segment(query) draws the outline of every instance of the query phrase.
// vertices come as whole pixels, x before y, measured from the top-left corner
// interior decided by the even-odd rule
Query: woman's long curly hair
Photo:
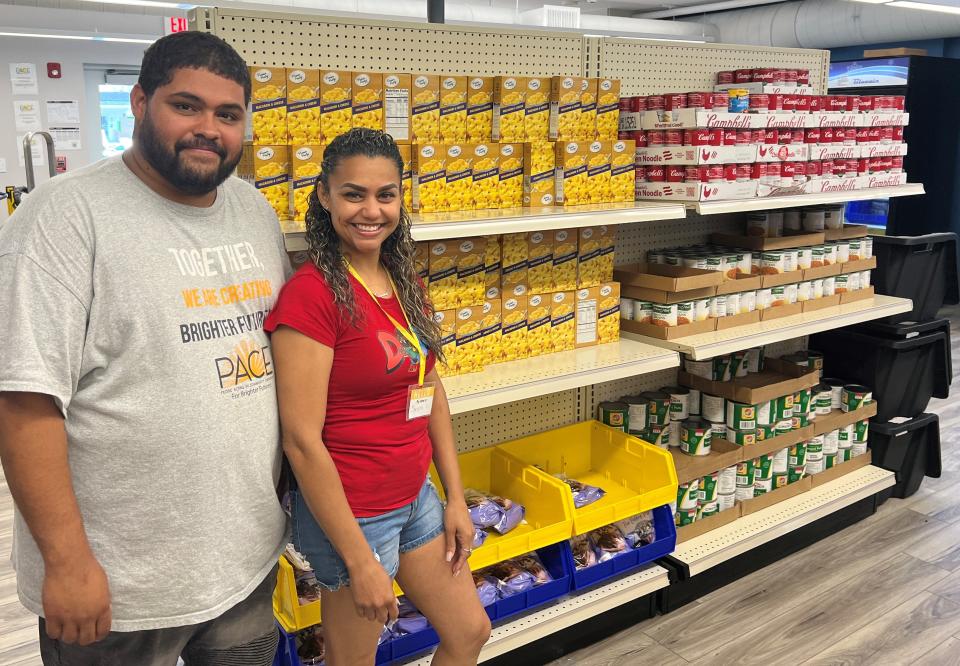
[[[356,128],[335,138],[325,149],[320,174],[310,195],[306,221],[306,239],[312,261],[323,275],[334,296],[334,302],[355,326],[359,327],[363,322],[362,312],[357,309],[354,290],[350,284],[339,238],[334,228],[330,212],[321,205],[317,192],[321,187],[329,193],[329,175],[334,173],[344,159],[361,155],[370,158],[384,157],[395,163],[399,181],[403,167],[403,160],[393,139],[382,131],[360,128]],[[439,325],[434,321],[434,310],[428,299],[414,263],[415,245],[411,235],[411,223],[408,213],[401,205],[399,224],[395,230],[383,243],[380,250],[380,261],[393,279],[401,305],[422,344],[439,359],[443,358]]]

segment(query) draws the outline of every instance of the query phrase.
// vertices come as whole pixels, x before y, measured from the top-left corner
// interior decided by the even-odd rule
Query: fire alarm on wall
[[[61,68],[60,63],[49,62],[51,63],[47,63],[47,72],[48,78],[57,79],[61,78]]]

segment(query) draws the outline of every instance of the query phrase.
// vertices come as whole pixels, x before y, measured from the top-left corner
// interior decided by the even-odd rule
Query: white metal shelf
[[[443,382],[453,415],[599,383],[679,366],[679,357],[676,352],[633,340],[622,339],[616,342],[492,365],[480,372],[444,378]]]
[[[563,208],[552,207],[498,209],[446,213],[412,214],[412,234],[415,240],[423,241],[514,233],[553,229],[572,228],[600,225],[615,225],[685,218],[686,210],[682,203],[646,202],[599,204]],[[307,249],[303,231],[298,230],[296,222],[284,222],[283,226],[287,251],[303,251]]]
[[[696,575],[750,550],[868,497],[895,484],[895,473],[869,465],[828,483],[741,518],[680,544],[671,555],[687,565],[691,575]]]
[[[870,299],[742,326],[669,340],[661,340],[622,331],[624,337],[688,354],[695,360],[702,360],[733,352],[877,319],[912,310],[912,300],[882,295],[877,295]]]
[[[828,193],[794,195],[790,196],[774,196],[754,199],[702,202],[691,202],[687,204],[690,209],[702,215],[737,212],[742,212],[827,204],[925,194],[922,183],[908,183],[899,186],[875,188]]]
[[[483,662],[567,628],[577,623],[591,620],[597,615],[669,586],[669,575],[667,570],[657,565],[650,565],[639,572],[583,593],[572,595],[554,604],[522,616],[499,626],[495,626],[487,643],[481,652],[479,661]],[[431,663],[432,651],[428,655],[405,663],[412,665],[425,666]]]

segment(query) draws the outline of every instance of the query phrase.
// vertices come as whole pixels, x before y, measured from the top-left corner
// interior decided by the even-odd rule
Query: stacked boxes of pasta
[[[549,139],[567,142],[577,138],[580,120],[581,100],[581,93],[585,83],[585,79],[578,77],[568,77],[556,76],[551,79],[550,106],[550,116]]]
[[[587,160],[587,182],[585,199],[584,203],[590,203],[595,204],[609,202],[611,198],[611,171],[610,167],[611,155],[611,141],[590,141],[589,146],[589,156]]]
[[[484,304],[486,288],[485,263],[487,239],[483,237],[462,239],[459,244],[456,262],[457,266],[456,303],[457,308],[468,307],[480,307]]]
[[[412,201],[413,210],[424,212],[444,211],[446,175],[445,167],[446,159],[446,151],[442,144],[425,143],[413,146]]]
[[[500,362],[501,322],[501,298],[494,298],[483,301],[483,316],[481,328],[481,358],[484,365]],[[497,245],[497,242],[487,244]]]
[[[523,206],[549,206],[554,203],[555,161],[555,144],[546,140],[523,144]]]
[[[500,143],[499,147],[500,151],[500,160],[498,181],[499,185],[500,208],[522,207],[524,191],[524,149],[522,143]]]
[[[482,340],[483,331],[484,309],[482,302],[481,305],[474,305],[459,307],[456,312],[455,332],[456,344],[455,356],[451,374],[459,375],[482,371],[484,361],[484,346]]]
[[[321,72],[320,89],[321,106],[320,111],[321,130],[325,141],[328,143],[341,134],[345,133],[351,129],[352,123],[351,90],[351,72],[343,71],[325,70]]]
[[[410,140],[414,143],[431,143],[440,141],[439,118],[439,76],[421,74],[412,76],[411,80],[412,86],[410,112]]]
[[[576,332],[575,309],[575,291],[559,291],[552,294],[551,325],[551,343],[549,351],[556,352],[571,350],[575,348]]]
[[[291,146],[293,169],[293,198],[294,220],[298,222],[304,222],[309,202],[309,198],[321,170],[324,147],[320,145]]]
[[[403,205],[407,211],[413,211],[412,200],[413,189],[412,180],[412,147],[408,144],[398,144],[398,148],[403,162],[403,169],[401,175],[401,183],[403,195]]]
[[[492,132],[494,140],[508,143],[523,142],[526,136],[525,127],[525,104],[527,77],[505,76],[497,76],[494,81],[493,124]]]
[[[555,144],[555,202],[560,205],[579,205],[589,202],[587,164],[591,156],[589,143],[571,141],[567,142],[559,141]]]
[[[472,173],[472,199],[470,208],[477,209],[491,209],[500,207],[500,196],[498,190],[500,153],[498,144],[486,143],[471,144],[474,157]]]
[[[252,142],[257,145],[285,145],[287,140],[286,107],[286,72],[285,68],[260,67],[250,67],[252,114],[251,112]]]
[[[355,72],[353,76],[352,96],[352,128],[361,127],[378,130],[385,130],[384,111],[384,75],[379,73]]]
[[[485,253],[485,300],[499,300],[501,297],[501,241],[499,236],[494,236],[486,238]]]
[[[619,125],[619,107],[621,83],[618,79],[601,78],[598,83],[596,117],[596,127],[597,137],[602,140],[617,140]]]
[[[635,195],[635,141],[631,140],[611,140],[610,202],[633,202]]]
[[[525,141],[529,142],[546,141],[549,137],[550,107],[549,103],[550,87],[550,78],[541,78],[531,77],[526,79],[527,86],[524,101],[524,129]]]
[[[553,258],[554,254],[553,241],[553,234],[547,231],[535,231],[527,234],[527,282],[529,294],[548,294],[555,291],[553,276]]]
[[[581,87],[580,104],[580,114],[578,119],[577,134],[577,138],[584,141],[588,141],[596,138],[597,130],[597,97],[599,80],[595,78],[582,79]]]
[[[600,253],[598,259],[598,276],[600,283],[612,282],[613,278],[616,235],[615,228],[607,225],[601,225],[597,227],[599,234]]]
[[[445,168],[446,176],[446,182],[439,210],[448,211],[458,211],[472,207],[472,165],[474,157],[471,147],[466,144],[453,143],[455,144],[440,144],[440,147],[446,149],[447,158]]]
[[[531,294],[528,298],[527,329],[527,356],[535,356],[550,352],[552,345],[552,330],[551,325],[552,303],[552,295],[547,293]]]
[[[452,375],[452,368],[456,367],[456,330],[455,326],[456,318],[456,310],[435,310],[434,317],[440,328],[441,345],[444,356],[444,362],[436,364],[437,372],[442,377]]]
[[[500,349],[500,361],[510,361],[527,358],[529,354],[529,347],[527,341],[527,316],[528,300],[526,295],[517,296],[504,291],[501,314],[502,322],[502,327]]]
[[[577,286],[578,244],[578,229],[561,229],[553,232],[553,280],[556,291],[561,292],[574,291]]]
[[[605,282],[599,286],[599,300],[597,312],[598,322],[598,343],[603,344],[618,341],[620,336],[620,285],[616,282]]]
[[[467,140],[475,143],[488,142],[492,141],[493,137],[492,129],[494,77],[475,76],[469,78],[467,96],[467,110],[466,114]]]
[[[290,161],[289,148],[286,144],[278,145],[248,145],[244,146],[244,152],[237,171],[239,177],[254,185],[266,199],[277,215],[279,220],[288,220],[290,216]]]
[[[320,70],[312,69],[288,68],[286,72],[286,107],[287,141],[291,146],[304,146],[321,144],[322,140],[320,117]]]
[[[578,232],[577,287],[599,287],[602,281],[601,254],[601,227],[582,227]]]
[[[529,293],[528,263],[528,251],[527,234],[521,233],[507,234],[502,235],[501,250],[502,275],[501,280],[502,298],[505,300],[511,297],[525,296]]]
[[[428,276],[427,288],[429,297],[436,311],[455,310],[457,306],[457,289],[458,248],[455,241],[434,241],[429,243]]]
[[[467,104],[468,76],[443,76],[440,81],[440,89],[439,124],[440,140],[445,143],[467,142]]]

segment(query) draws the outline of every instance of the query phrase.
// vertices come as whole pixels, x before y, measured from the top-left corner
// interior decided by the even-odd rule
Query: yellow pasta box
[[[536,231],[527,233],[527,278],[530,294],[545,294],[555,291],[553,276],[553,234],[548,231]]]
[[[481,307],[485,299],[485,275],[486,241],[485,237],[477,237],[459,240],[457,267],[457,307],[474,306]]]
[[[351,72],[345,71],[323,70],[321,74],[320,94],[321,98],[321,129],[324,138],[324,142],[328,143],[341,134],[346,133],[351,128],[352,122],[351,95]]]
[[[504,234],[501,241],[501,252],[502,274],[501,284],[504,300],[513,296],[524,296],[529,292],[528,272],[527,268],[528,252],[527,235],[522,233]]]
[[[577,134],[578,138],[583,141],[590,141],[596,138],[597,130],[597,99],[599,79],[595,78],[588,78],[583,81],[581,89],[581,106]]]
[[[467,97],[466,121],[467,125],[467,140],[476,143],[484,143],[493,141],[492,128],[494,77],[473,76],[469,78]]]
[[[589,146],[589,155],[587,159],[587,191],[585,203],[597,204],[609,202],[611,197],[610,188],[611,141],[590,141]]]
[[[598,258],[599,266],[599,278],[601,283],[608,283],[613,281],[613,275],[615,258],[616,231],[615,227],[605,225],[597,226],[599,233],[600,254]]]
[[[293,170],[293,197],[294,221],[305,221],[309,197],[312,192],[321,169],[324,150],[324,146],[320,145],[291,146]]]
[[[611,168],[610,185],[612,202],[632,202],[635,198],[635,140],[613,140],[611,144]]]
[[[499,172],[500,150],[498,144],[488,143],[470,144],[473,152],[471,199],[469,208],[478,210],[500,208],[499,180]]]
[[[551,294],[533,294],[528,297],[527,334],[528,356],[532,357],[551,352],[552,343],[551,332],[551,313],[552,309]]]
[[[412,77],[410,116],[411,142],[417,143],[440,142],[439,122],[439,76],[433,75],[420,74]]]
[[[510,208],[523,206],[524,151],[522,143],[500,143],[499,186],[500,208]]]
[[[501,241],[499,236],[491,236],[486,238],[485,253],[485,296],[487,300],[501,299]]]
[[[504,142],[523,142],[525,138],[525,104],[527,77],[509,76],[497,76],[494,81],[493,122],[493,140]]]
[[[445,358],[443,362],[436,365],[438,374],[442,377],[452,375],[457,362],[456,355],[456,311],[451,309],[449,310],[436,310],[434,314],[434,319],[440,327],[440,337],[441,347]]]
[[[555,76],[551,78],[549,138],[553,140],[571,141],[577,138],[581,108],[581,92],[585,79],[578,77]]]
[[[574,229],[561,229],[553,232],[553,277],[556,290],[560,292],[573,292],[577,286],[578,240],[578,231]]]
[[[482,371],[484,366],[484,349],[482,339],[483,331],[482,331],[484,315],[482,302],[477,306],[467,306],[458,308],[455,326],[456,344],[456,374],[464,374]]]
[[[474,157],[471,145],[463,143],[442,144],[446,151],[446,179],[443,211],[461,211],[470,209],[472,205],[472,166]]]
[[[432,144],[428,143],[413,146],[412,201],[413,210],[429,213],[445,210],[446,202],[445,192],[446,174],[446,150],[442,144]]]
[[[383,73],[354,72],[351,97],[352,111],[352,127],[361,127],[379,130],[385,130],[384,115],[384,97]]]
[[[320,71],[315,69],[286,68],[286,107],[287,141],[292,146],[316,145],[322,143],[322,136],[320,118]]]
[[[527,343],[527,312],[528,302],[526,296],[505,295],[502,301],[500,357],[500,361],[509,361],[527,358],[529,354],[529,347]]]
[[[523,160],[524,169],[523,184],[523,206],[549,206],[554,204],[555,162],[555,146],[549,140],[523,144],[524,151]]]
[[[286,104],[286,68],[266,67],[249,67],[251,82],[251,120],[252,140],[255,145],[274,145],[287,144]]]
[[[429,243],[428,276],[427,290],[429,296],[435,310],[455,310],[457,306],[457,296],[456,287],[457,283],[458,249],[456,241],[433,241]]]
[[[600,289],[598,285],[593,287],[581,288],[576,291],[576,327],[575,348],[598,345],[598,310],[600,298]]]
[[[579,229],[578,238],[578,257],[577,262],[578,270],[577,287],[598,287],[602,281],[601,276],[600,256],[601,250],[601,232],[599,227],[584,227]]]
[[[467,108],[468,76],[443,76],[440,81],[440,91],[439,124],[440,140],[445,143],[462,143],[467,141]]]
[[[501,299],[498,297],[485,300],[482,310],[483,316],[481,327],[481,356],[484,366],[500,361],[501,316],[501,310],[502,306]]]
[[[426,286],[428,282],[429,268],[429,244],[426,242],[416,242],[415,247],[414,264],[418,275]]]
[[[551,330],[550,351],[557,352],[575,349],[576,335],[576,323],[575,318],[576,304],[574,291],[560,291],[551,295]]]
[[[399,144],[410,143],[411,133],[410,125],[411,121],[411,90],[412,82],[411,75],[406,73],[387,73],[382,75],[384,84],[384,100],[385,130]]]
[[[264,146],[248,145],[244,149],[249,156],[241,161],[245,167],[237,172],[239,176],[252,184],[266,199],[276,213],[279,220],[288,220],[290,216],[290,168],[289,147],[285,145]]]
[[[587,165],[591,155],[589,143],[570,141],[556,143],[555,156],[556,163],[555,172],[555,204],[566,206],[584,204],[589,202],[589,198]]]
[[[524,101],[524,123],[525,141],[529,142],[538,141],[547,141],[549,137],[550,103],[550,90],[551,80],[548,76],[544,78],[531,77],[527,79],[527,89]]]
[[[621,83],[619,79],[600,78],[598,82],[596,120],[597,137],[602,140],[617,140],[619,127],[619,106]]]
[[[403,195],[403,205],[407,211],[413,211],[412,200],[413,187],[412,184],[412,147],[408,144],[398,144],[398,148],[403,162],[403,168],[401,174],[401,184]]]
[[[599,290],[599,298],[597,314],[598,318],[597,328],[598,332],[598,343],[603,344],[619,340],[620,334],[620,285],[616,282],[608,282],[600,285]]]

